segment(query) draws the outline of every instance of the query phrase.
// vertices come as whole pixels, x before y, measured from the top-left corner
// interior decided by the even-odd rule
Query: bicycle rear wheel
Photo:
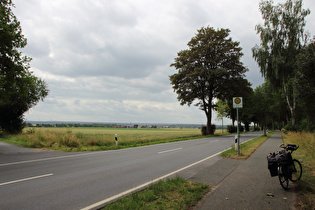
[[[288,189],[289,181],[286,171],[286,167],[285,169],[286,166],[279,166],[279,170],[278,168],[279,172],[278,177],[279,177],[280,185],[286,190]]]
[[[293,175],[289,177],[292,177],[289,179],[293,182],[295,182],[301,178],[302,174],[302,168],[301,164],[298,160],[294,159],[292,161],[293,163],[290,169],[290,170],[292,174]]]

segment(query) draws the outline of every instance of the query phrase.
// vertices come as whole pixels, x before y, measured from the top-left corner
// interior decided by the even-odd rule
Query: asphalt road
[[[134,148],[110,151],[75,153],[70,153],[43,151],[28,149],[24,149],[14,146],[0,143],[0,209],[91,209],[120,196],[146,186],[152,182],[172,175],[181,173],[186,170],[191,170],[204,161],[210,159],[220,152],[231,147],[234,143],[234,135],[216,137],[192,140]],[[241,135],[241,142],[262,135],[262,132],[256,132]]]

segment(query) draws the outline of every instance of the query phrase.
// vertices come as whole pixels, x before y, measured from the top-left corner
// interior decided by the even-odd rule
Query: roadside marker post
[[[235,144],[237,143],[237,148],[238,156],[240,155],[240,151],[239,144],[240,140],[239,125],[240,125],[239,120],[239,108],[243,108],[243,101],[242,97],[233,97],[233,108],[237,109],[237,138],[234,140],[238,142],[234,142],[236,143]]]
[[[118,145],[118,138],[116,133],[115,136],[116,148]]]

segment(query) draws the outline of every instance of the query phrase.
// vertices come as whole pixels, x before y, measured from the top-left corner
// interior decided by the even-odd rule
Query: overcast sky
[[[16,7],[14,12],[21,24],[23,32],[28,41],[28,45],[23,49],[23,53],[32,58],[31,69],[35,75],[45,80],[49,86],[50,94],[40,103],[25,114],[26,120],[53,121],[115,122],[136,123],[183,123],[206,124],[205,113],[194,106],[180,106],[169,80],[169,76],[175,73],[175,69],[170,66],[179,51],[187,48],[187,44],[201,27],[227,28],[231,30],[230,36],[235,41],[239,41],[244,53],[242,61],[249,70],[246,78],[252,83],[254,88],[260,85],[264,82],[257,65],[252,57],[251,47],[260,42],[254,26],[262,23],[258,0],[122,0],[13,0]],[[315,29],[315,14],[311,13],[307,18],[307,24],[306,28],[313,36]],[[315,12],[315,0],[304,0],[304,7]],[[214,113],[213,122],[217,119]],[[227,118],[225,123],[231,123]],[[276,3],[285,1],[277,0]]]

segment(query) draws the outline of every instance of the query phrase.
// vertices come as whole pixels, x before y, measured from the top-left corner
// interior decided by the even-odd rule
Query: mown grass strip
[[[119,209],[141,209],[145,210],[154,209],[188,209],[196,205],[198,201],[202,199],[205,194],[209,192],[210,187],[211,186],[195,182],[188,181],[184,179],[179,177],[175,177],[164,181],[162,180],[154,184],[143,190],[121,198],[116,201],[105,206],[102,210]]]
[[[236,149],[235,151],[235,147],[233,144],[232,148],[220,154],[223,157],[233,159],[247,159],[261,144],[271,136],[274,132],[270,132],[265,136],[263,135],[259,137],[257,137],[252,140],[246,142],[242,144],[240,144],[240,154],[239,157]]]

